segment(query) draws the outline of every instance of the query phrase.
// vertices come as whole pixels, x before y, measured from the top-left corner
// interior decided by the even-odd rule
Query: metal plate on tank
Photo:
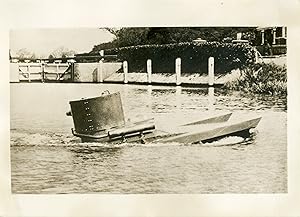
[[[89,98],[76,101],[70,101],[71,110],[74,124],[76,132],[81,133],[87,133],[91,134],[98,131],[109,129],[115,127],[119,127],[124,126],[125,122],[124,114],[121,100],[120,93],[116,93],[107,95],[93,98]]]

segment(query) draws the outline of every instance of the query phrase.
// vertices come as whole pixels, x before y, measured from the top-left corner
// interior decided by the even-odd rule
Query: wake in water
[[[44,134],[38,133],[33,133],[23,132],[11,131],[10,137],[11,145],[12,146],[35,146],[39,145],[56,146],[65,146],[69,145],[76,144],[76,141],[80,141],[78,139],[73,137],[72,135],[55,133],[42,133]]]
[[[193,144],[184,144],[175,142],[165,143],[149,143],[145,144],[139,143],[121,143],[117,144],[107,143],[82,143],[79,138],[75,137],[70,134],[48,133],[42,133],[44,134],[37,133],[19,132],[12,130],[11,133],[11,146],[63,146],[72,147],[76,146],[83,147],[90,149],[97,148],[112,148],[135,147],[149,147],[149,148],[153,147],[174,146],[201,145],[199,146],[208,147],[228,146],[237,145],[247,145],[252,143],[255,132],[251,134],[250,138],[246,138],[235,136],[231,136],[220,139],[212,142]]]

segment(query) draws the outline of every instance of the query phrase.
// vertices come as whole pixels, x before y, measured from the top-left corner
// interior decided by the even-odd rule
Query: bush
[[[242,71],[242,76],[238,80],[225,84],[225,88],[235,90],[241,90],[245,92],[254,93],[273,95],[287,95],[287,71],[286,66],[282,66],[271,63],[257,63],[259,64],[254,64],[247,68]]]
[[[129,72],[146,72],[146,63],[147,59],[152,59],[152,68],[153,72],[175,72],[175,59],[179,56],[182,60],[182,72],[190,72],[207,73],[208,69],[208,58],[212,56],[215,58],[215,73],[224,74],[238,68],[242,69],[253,63],[255,59],[254,49],[250,45],[213,42],[198,43],[196,42],[188,42],[184,43],[159,45],[143,45],[119,48],[105,51],[107,53],[117,53],[118,57],[121,61],[128,61]]]

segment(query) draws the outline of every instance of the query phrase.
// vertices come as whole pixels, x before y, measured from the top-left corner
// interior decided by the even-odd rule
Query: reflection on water
[[[167,87],[95,84],[11,84],[11,148],[12,192],[17,193],[90,193],[94,192],[109,193],[264,193],[287,192],[286,145],[286,98],[242,95],[238,92],[227,93],[222,90],[210,88],[197,89],[177,87]],[[171,121],[176,119],[193,120],[216,111],[233,111],[233,118],[239,118],[251,116],[262,116],[262,119],[251,139],[239,142],[240,138],[227,138],[219,143],[197,144],[192,145],[171,143],[167,144],[121,144],[117,145],[94,143],[80,143],[79,139],[72,136],[70,129],[73,125],[71,118],[64,115],[70,109],[68,101],[90,96],[96,96],[105,90],[112,92],[120,91],[124,107],[125,116],[133,120],[142,118],[155,117],[156,124],[171,125]]]

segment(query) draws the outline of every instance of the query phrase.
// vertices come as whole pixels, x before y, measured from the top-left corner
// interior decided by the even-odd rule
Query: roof
[[[273,29],[278,27],[279,26],[268,27],[264,27],[260,26],[262,27],[257,27],[256,30],[261,31],[262,30]]]

